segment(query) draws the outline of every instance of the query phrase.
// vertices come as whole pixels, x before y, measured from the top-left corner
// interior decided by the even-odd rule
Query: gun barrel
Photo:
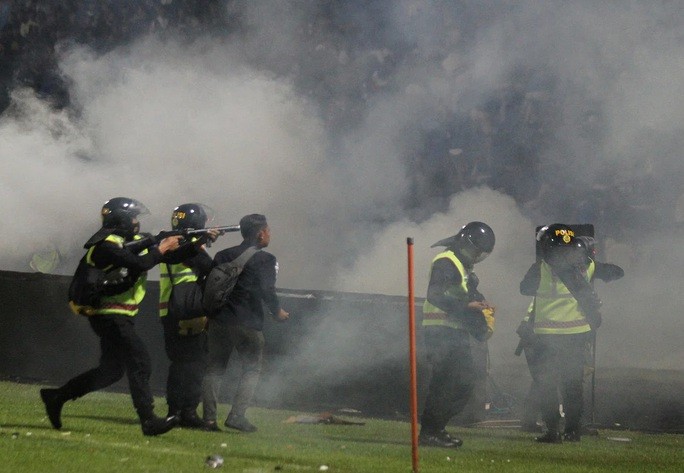
[[[220,234],[231,232],[235,232],[240,231],[240,225],[232,225],[228,226],[211,227],[200,229],[196,229],[188,230],[184,233],[187,235],[194,235],[203,234],[207,233],[211,229],[219,231]]]
[[[206,228],[196,229],[183,229],[159,232],[154,239],[158,242],[167,237],[176,236],[186,237],[191,236],[199,236],[206,235],[209,230],[213,229],[218,231],[220,235],[230,232],[235,232],[240,231],[240,225],[232,225],[228,226],[223,226]]]
[[[215,228],[222,233],[235,232],[241,231],[240,230],[240,225],[232,225],[228,226],[214,227]]]

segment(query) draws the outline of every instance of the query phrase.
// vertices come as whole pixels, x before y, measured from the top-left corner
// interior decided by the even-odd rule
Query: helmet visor
[[[206,217],[205,227],[209,227],[210,225],[211,224],[215,222],[215,217],[216,213],[215,213],[214,209],[204,204],[196,204],[203,210]]]
[[[473,264],[479,263],[489,256],[493,247],[493,241],[486,240],[482,238],[480,233],[474,232],[475,233],[462,235],[460,242],[460,247],[461,253],[469,259],[472,265]]]
[[[138,218],[138,219],[143,216],[149,215],[150,213],[149,209],[141,202],[134,199],[130,199],[130,201],[123,204],[122,205],[123,210],[125,211],[133,217]]]
[[[490,252],[480,252],[480,253],[476,255],[473,259],[473,263],[477,263],[481,262],[485,259],[490,255]]]

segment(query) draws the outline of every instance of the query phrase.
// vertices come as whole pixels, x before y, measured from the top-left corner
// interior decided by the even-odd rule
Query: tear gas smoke
[[[71,83],[72,111],[54,111],[26,90],[14,90],[11,107],[0,118],[2,200],[15,225],[1,243],[3,269],[27,270],[28,255],[51,242],[71,258],[65,274],[74,269],[82,244],[97,227],[98,209],[106,199],[123,194],[143,201],[154,213],[143,222],[143,232],[168,228],[171,209],[182,202],[200,201],[217,210],[217,224],[235,224],[244,213],[266,213],[273,230],[272,252],[280,258],[280,287],[404,294],[405,236],[416,237],[417,287],[424,291],[433,242],[454,233],[469,220],[487,221],[498,235],[494,253],[477,268],[484,294],[499,308],[499,331],[490,344],[496,357],[513,352],[513,330],[528,304],[516,287],[533,258],[533,226],[557,221],[594,223],[607,251],[598,258],[624,266],[626,279],[598,288],[606,304],[599,360],[617,365],[674,368],[682,357],[682,302],[673,288],[681,287],[682,235],[651,223],[676,222],[677,199],[683,194],[682,125],[683,12],[676,5],[660,2],[591,5],[584,2],[421,2],[405,0],[349,3],[329,10],[351,27],[334,29],[311,1],[300,8],[285,8],[275,1],[229,2],[246,27],[225,38],[179,42],[142,38],[130,46],[99,55],[83,47],[65,47],[59,66]],[[522,134],[493,152],[502,162],[490,164],[492,189],[449,183],[442,190],[435,162],[424,152],[428,135],[447,120],[466,126],[495,100],[505,104],[507,93],[523,93],[524,114],[544,137],[531,167],[518,160],[529,136]],[[324,112],[336,105],[334,97],[360,95],[337,114],[355,117],[338,126]],[[237,243],[229,234],[213,250]],[[451,165],[457,167],[461,149],[453,149]],[[520,123],[498,123],[514,131]],[[488,112],[505,116],[501,107]]]

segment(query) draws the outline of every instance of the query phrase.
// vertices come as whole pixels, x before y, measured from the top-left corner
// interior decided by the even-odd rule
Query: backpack
[[[80,261],[68,289],[68,300],[70,308],[75,314],[88,316],[93,315],[95,309],[99,307],[101,297],[119,294],[129,289],[136,282],[129,276],[127,268],[112,268],[104,270],[88,264],[86,255]]]
[[[211,270],[205,280],[202,303],[206,314],[210,318],[215,317],[220,310],[227,305],[228,300],[245,265],[254,254],[260,250],[255,247],[248,247],[242,254],[232,261],[223,263],[216,266]]]

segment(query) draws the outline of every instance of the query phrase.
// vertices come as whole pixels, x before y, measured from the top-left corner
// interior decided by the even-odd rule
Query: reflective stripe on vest
[[[459,272],[461,276],[461,284],[448,289],[444,295],[460,298],[467,300],[468,294],[467,281],[468,283],[468,273],[462,263],[450,249],[437,255],[432,261],[433,266],[438,259],[446,258],[451,261]],[[425,299],[423,306],[423,326],[444,326],[456,329],[463,329],[462,324],[452,318],[449,318],[446,313],[437,307],[430,303]]]
[[[536,298],[534,332],[538,334],[575,334],[589,332],[591,328],[580,309],[577,301],[559,278],[552,272],[551,268],[546,262],[542,262],[540,268],[541,276]],[[595,266],[592,261],[588,267],[585,277],[589,282],[593,276]]]
[[[179,284],[194,283],[199,279],[194,270],[183,263],[177,264],[162,264],[160,267],[160,283],[159,316],[164,317],[168,315],[168,303],[170,299],[172,291],[172,287]],[[172,279],[168,271],[170,267]]]
[[[147,273],[143,272],[136,281],[134,285],[123,293],[111,296],[103,296],[100,302],[100,306],[93,311],[93,315],[117,314],[129,316],[135,316],[138,312],[139,306],[145,295],[146,278]],[[104,241],[113,243],[123,248],[125,241],[123,237],[113,234],[106,237]],[[91,258],[95,245],[88,250],[87,257],[87,263],[93,265]],[[133,240],[138,240],[142,238],[140,235],[135,235]],[[147,248],[140,253],[142,255],[148,253]],[[112,269],[111,265],[104,270]]]

